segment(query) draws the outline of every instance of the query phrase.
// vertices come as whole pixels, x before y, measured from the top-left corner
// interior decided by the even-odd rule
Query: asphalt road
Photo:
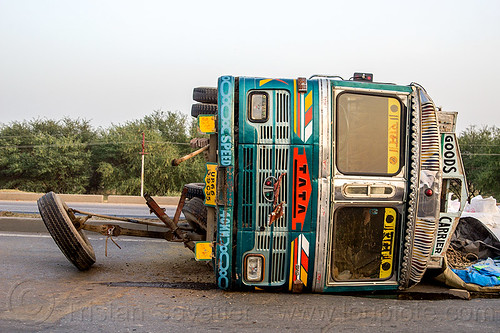
[[[122,217],[145,218],[155,218],[155,214],[150,214],[149,209],[146,204],[119,204],[97,203],[68,203],[68,206],[77,210],[99,214]],[[5,211],[17,213],[34,214],[38,214],[37,202],[23,201],[0,201],[0,211]],[[176,206],[165,206],[167,215],[173,216],[175,212]]]
[[[203,332],[219,330],[234,332],[290,331],[335,332],[409,331],[418,332],[444,332],[497,331],[500,324],[500,299],[473,299],[469,301],[456,299],[429,299],[419,300],[399,299],[393,295],[367,296],[269,293],[265,292],[226,292],[214,288],[212,270],[207,264],[194,261],[191,253],[180,244],[157,240],[146,240],[117,237],[121,250],[108,241],[108,257],[104,256],[105,238],[93,236],[90,240],[96,252],[97,262],[89,271],[79,272],[63,255],[48,234],[4,232],[0,233],[0,332],[28,331],[50,332],[112,331],[117,332]]]

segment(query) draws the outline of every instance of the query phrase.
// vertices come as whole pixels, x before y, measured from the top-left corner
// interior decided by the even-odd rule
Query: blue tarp
[[[459,269],[452,269],[454,273],[458,275],[465,283],[471,283],[476,284],[482,286],[500,286],[500,259],[494,259],[488,258],[485,260],[483,260],[472,265],[463,270]]]

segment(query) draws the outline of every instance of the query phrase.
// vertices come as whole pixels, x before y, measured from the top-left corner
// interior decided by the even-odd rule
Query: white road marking
[[[28,234],[24,234],[6,233],[0,233],[0,238],[1,236],[6,237],[19,237],[36,238],[51,238],[51,236],[49,235],[44,235]]]

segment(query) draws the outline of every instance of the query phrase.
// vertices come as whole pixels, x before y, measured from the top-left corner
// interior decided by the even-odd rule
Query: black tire
[[[203,200],[205,199],[204,188],[205,184],[203,183],[189,183],[184,186],[184,188],[187,188],[187,192],[186,197],[188,199],[195,197],[199,198]]]
[[[217,114],[217,104],[204,104],[198,103],[192,105],[191,114],[193,117],[197,117],[199,115],[204,115]]]
[[[94,251],[88,239],[82,230],[77,230],[73,224],[68,214],[68,208],[64,202],[53,192],[49,192],[40,198],[37,202],[39,211],[44,223],[55,242],[66,257],[72,263],[80,270],[88,270],[96,260]]]
[[[209,87],[198,87],[193,89],[193,100],[194,100],[201,103],[213,104],[217,104],[218,94],[217,88]]]
[[[207,209],[202,199],[195,197],[186,202],[183,207],[182,211],[188,222],[195,230],[206,232],[207,222]]]

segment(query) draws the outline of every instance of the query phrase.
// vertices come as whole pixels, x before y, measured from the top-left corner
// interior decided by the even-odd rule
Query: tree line
[[[500,128],[493,126],[486,126],[479,128],[475,126],[470,126],[459,135],[459,144],[466,174],[470,197],[480,194],[484,197],[488,196],[492,196],[500,201]]]
[[[61,120],[37,119],[0,125],[0,188],[36,192],[54,191],[58,193],[140,195],[141,156],[142,148],[142,133],[145,132],[145,168],[144,191],[153,195],[170,195],[179,193],[185,183],[202,181],[204,173],[204,160],[200,155],[176,167],[171,166],[171,160],[187,154],[193,150],[189,145],[190,138],[196,135],[196,124],[185,116],[177,112],[156,111],[141,119],[112,126],[106,129],[94,129],[87,120],[65,118]]]
[[[120,124],[104,129],[93,129],[88,120],[65,118],[61,120],[37,119],[0,125],[0,189],[16,189],[33,192],[42,192],[54,191],[60,193],[89,194],[109,194],[138,195],[140,191],[142,136],[143,131],[146,138],[145,176],[144,191],[154,195],[170,195],[179,193],[185,183],[202,181],[205,171],[203,159],[200,155],[176,167],[171,166],[171,160],[189,153],[193,150],[189,145],[190,139],[197,135],[196,124],[180,113],[156,111],[141,119]],[[479,127],[471,126],[459,134],[459,142],[471,196],[479,194],[486,196],[492,195],[500,200],[500,128],[493,126]]]

